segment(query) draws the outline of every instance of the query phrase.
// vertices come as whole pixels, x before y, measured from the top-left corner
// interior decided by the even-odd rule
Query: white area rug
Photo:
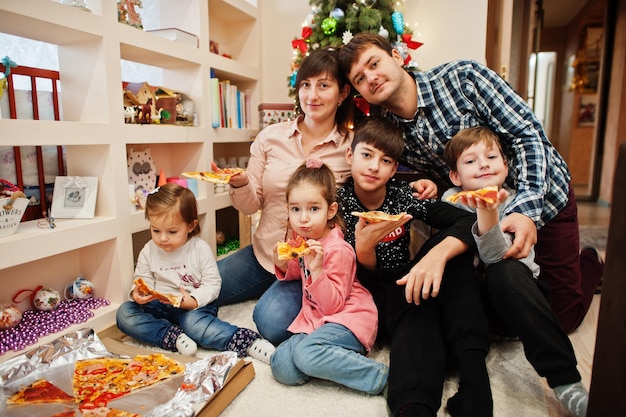
[[[389,415],[384,397],[364,394],[328,381],[314,380],[302,386],[288,386],[281,384],[274,379],[269,365],[251,358],[257,375],[223,412],[219,417],[316,417],[321,415],[335,417],[385,417]],[[524,357],[520,342],[498,342],[492,345],[487,361],[493,395],[495,417],[544,417],[549,415],[547,403],[540,378]],[[219,318],[239,326],[255,329],[252,314],[255,302],[250,301],[239,304],[223,307],[219,311]],[[457,381],[454,376],[445,381],[441,408],[438,413],[438,417],[450,416],[445,410],[445,401],[457,391]],[[371,357],[388,365],[388,347],[372,351]],[[195,356],[201,358],[216,354],[215,350],[199,349]],[[155,351],[160,349],[138,343],[129,338],[125,338],[125,342]]]
[[[315,380],[305,385],[295,387],[282,385],[273,379],[269,365],[253,360],[256,373],[255,378],[221,415],[225,417],[258,417],[297,416],[301,417],[325,415],[336,417],[375,417],[388,415],[386,403],[382,396],[371,396],[325,381]],[[500,342],[493,345],[488,358],[488,365],[494,402],[494,417],[544,417],[548,415],[548,409],[540,378],[525,358],[520,342]],[[253,301],[220,308],[219,318],[239,326],[255,328],[252,319]],[[455,393],[457,388],[456,379],[450,378],[445,385],[442,406],[437,416],[441,417],[450,415],[445,411],[445,400]],[[388,365],[388,348],[372,352],[372,357]]]

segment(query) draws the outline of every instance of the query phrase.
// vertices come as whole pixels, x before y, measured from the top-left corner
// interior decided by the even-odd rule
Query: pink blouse
[[[230,188],[229,193],[233,206],[244,214],[251,215],[262,209],[260,220],[252,239],[254,254],[261,265],[269,272],[273,273],[274,269],[272,249],[275,243],[285,239],[288,215],[286,205],[285,191],[288,179],[298,166],[308,158],[318,158],[328,165],[334,171],[338,185],[343,184],[350,175],[350,169],[345,160],[345,154],[352,141],[353,133],[351,131],[347,139],[339,133],[336,128],[319,144],[314,147],[307,156],[302,148],[302,134],[298,129],[298,122],[304,117],[300,115],[297,120],[270,125],[261,131],[251,145],[251,153],[246,172],[249,177],[249,184],[238,188]]]

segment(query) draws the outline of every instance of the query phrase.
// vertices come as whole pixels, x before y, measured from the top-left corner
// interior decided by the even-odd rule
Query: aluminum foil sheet
[[[92,328],[83,328],[60,337],[49,344],[41,345],[0,364],[0,415],[10,417],[47,417],[63,411],[75,410],[77,416],[82,415],[76,405],[58,404],[6,405],[6,399],[22,387],[42,378],[46,379],[68,393],[73,393],[72,382],[74,364],[77,360],[102,357],[128,357],[109,352]],[[239,362],[235,352],[222,352],[210,357],[186,364],[186,369],[184,373],[151,386],[137,390],[110,402],[107,406],[139,414],[148,417],[191,417],[206,404],[214,394],[222,388],[230,370]]]

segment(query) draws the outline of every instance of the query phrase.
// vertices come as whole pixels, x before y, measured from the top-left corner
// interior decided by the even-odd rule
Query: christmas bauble
[[[330,17],[323,19],[321,26],[323,31],[326,35],[332,35],[336,30],[337,22],[334,18]]]
[[[94,289],[94,284],[90,281],[81,276],[66,285],[65,290],[65,297],[68,299],[83,299],[92,297]]]
[[[343,19],[345,16],[345,14],[343,10],[339,8],[334,8],[330,13],[330,17],[335,18],[333,19],[339,20]]]
[[[20,322],[22,318],[22,314],[19,309],[13,306],[9,305],[0,305],[0,330],[8,329],[16,326]]]
[[[33,303],[34,307],[38,310],[45,311],[51,311],[57,307],[61,299],[59,292],[51,288],[47,287],[41,287],[35,294],[33,298]]]

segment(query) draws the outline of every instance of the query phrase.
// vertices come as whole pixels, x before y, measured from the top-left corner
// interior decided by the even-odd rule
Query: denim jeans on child
[[[369,394],[378,394],[382,392],[388,377],[388,367],[365,356],[366,351],[364,347],[349,329],[342,325],[328,322],[310,334],[298,333],[279,345],[271,358],[271,367],[273,375],[279,382],[289,385],[295,385],[304,384],[313,377],[332,381]]]
[[[291,335],[287,328],[295,318],[301,309],[302,290],[300,281],[278,281],[273,273],[269,272],[262,267],[254,255],[252,246],[250,245],[217,262],[222,281],[222,286],[219,297],[213,304],[222,306],[260,297],[254,309],[253,318],[259,333],[275,345],[279,344]]]
[[[217,318],[217,307],[212,304],[193,310],[187,310],[174,307],[155,300],[142,305],[132,301],[124,302],[117,311],[117,324],[122,332],[140,341],[171,350],[171,343],[168,347],[166,337],[173,332],[173,327],[177,326],[200,346],[220,350],[224,350],[238,328]]]

